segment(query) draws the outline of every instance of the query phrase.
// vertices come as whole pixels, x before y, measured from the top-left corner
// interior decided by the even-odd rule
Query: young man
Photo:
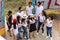
[[[18,10],[19,10],[16,14],[16,18],[18,16],[22,17],[24,14],[23,10],[22,12],[22,7],[19,7]]]
[[[29,2],[29,4],[26,8],[26,13],[29,17],[30,14],[32,14],[33,10],[32,2]]]
[[[6,17],[8,29],[9,35],[12,36],[11,34],[12,22],[12,11],[8,11],[8,13]]]

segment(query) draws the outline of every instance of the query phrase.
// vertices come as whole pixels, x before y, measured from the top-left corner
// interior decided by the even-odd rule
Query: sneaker
[[[44,36],[44,33],[41,34]]]
[[[52,40],[52,37],[49,39]]]
[[[26,35],[24,38],[26,39]]]
[[[37,35],[39,34],[37,33],[36,33]]]
[[[46,40],[48,37],[47,35]]]

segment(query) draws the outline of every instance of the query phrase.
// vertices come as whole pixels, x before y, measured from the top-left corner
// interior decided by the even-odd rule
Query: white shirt
[[[44,22],[46,18],[44,18],[46,17],[41,15],[40,18],[40,22]]]
[[[35,22],[35,20],[31,21],[33,20],[30,20],[30,24],[36,23]]]
[[[28,5],[26,8],[26,10],[28,15],[32,14],[33,8],[33,6],[29,7]]]
[[[37,17],[40,13],[40,16],[43,10],[43,6],[39,6],[41,7],[36,7],[36,15]]]
[[[24,24],[23,22],[23,26],[26,27],[27,27],[27,22],[26,19]]]
[[[52,27],[52,22],[54,21],[47,19],[47,25],[46,23],[47,27]]]
[[[20,23],[19,22],[17,26],[19,27],[17,28],[22,27],[21,20]]]
[[[18,12],[16,13],[16,17],[19,16],[21,16],[21,18],[24,14],[23,10],[22,12]]]

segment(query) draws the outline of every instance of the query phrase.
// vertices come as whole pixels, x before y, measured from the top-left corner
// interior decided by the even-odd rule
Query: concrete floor
[[[44,36],[42,36],[42,33],[40,29],[40,32],[39,35],[35,35],[36,37],[28,40],[50,40],[50,38],[46,39],[46,27],[45,28]],[[60,37],[59,37],[59,32],[55,29],[55,27],[54,27],[56,25],[54,20],[54,24],[53,24],[54,26],[53,26],[53,40],[60,40]],[[13,40],[13,37],[10,37],[7,31],[7,26],[6,23],[5,24],[6,25],[5,28],[6,28],[6,35],[5,38],[6,40]],[[25,40],[25,39],[22,39],[22,40]],[[6,21],[5,21],[6,22]]]

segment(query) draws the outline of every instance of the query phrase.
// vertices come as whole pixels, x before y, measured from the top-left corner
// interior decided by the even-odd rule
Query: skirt
[[[36,30],[36,26],[34,22],[33,24],[30,24],[30,28],[29,32],[32,32]]]

